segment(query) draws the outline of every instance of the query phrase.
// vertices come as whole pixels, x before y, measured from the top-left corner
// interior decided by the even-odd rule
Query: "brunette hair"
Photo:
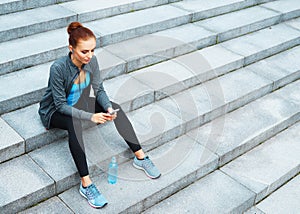
[[[87,39],[92,38],[96,39],[96,38],[93,32],[89,29],[85,27],[79,22],[74,22],[70,23],[67,29],[67,31],[69,35],[69,45],[70,45],[75,48],[77,44],[80,39],[85,40],[89,40]]]

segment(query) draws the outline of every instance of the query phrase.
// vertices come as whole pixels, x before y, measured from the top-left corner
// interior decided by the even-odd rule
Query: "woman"
[[[103,124],[108,121],[114,121],[116,127],[118,131],[135,155],[133,164],[136,168],[144,170],[147,175],[151,178],[158,178],[161,174],[148,157],[146,157],[142,149],[131,124],[127,117],[118,104],[110,101],[104,89],[100,76],[99,66],[96,58],[94,55],[94,50],[96,46],[96,38],[93,32],[78,22],[72,22],[67,29],[69,36],[69,54],[56,60],[50,68],[50,75],[47,89],[40,103],[39,113],[44,126],[48,129],[53,128],[60,128],[68,131],[70,151],[81,178],[81,181],[79,190],[80,194],[86,198],[91,206],[95,208],[100,208],[106,205],[107,201],[92,182],[89,174],[83,142],[81,121],[85,120],[89,120],[97,124]],[[89,97],[91,88],[93,88],[95,98]],[[120,109],[117,113],[113,113],[114,109]]]

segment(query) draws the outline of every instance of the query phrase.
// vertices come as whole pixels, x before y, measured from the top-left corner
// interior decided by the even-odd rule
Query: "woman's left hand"
[[[117,119],[116,118],[117,116],[117,112],[115,112],[115,113],[111,115],[111,120]],[[110,113],[113,111],[113,108],[109,107],[111,108],[108,108],[107,112]]]

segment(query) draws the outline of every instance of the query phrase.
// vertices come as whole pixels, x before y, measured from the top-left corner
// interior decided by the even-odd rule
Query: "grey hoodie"
[[[66,56],[62,57],[58,59],[51,65],[50,70],[50,75],[47,88],[43,97],[40,103],[39,114],[41,118],[42,122],[45,127],[49,129],[50,125],[51,117],[55,111],[57,111],[63,114],[71,116],[75,118],[86,120],[90,120],[92,116],[92,113],[77,109],[71,106],[67,105],[67,98],[70,92],[72,86],[75,80],[79,74],[79,70],[75,64],[71,61],[70,53]],[[84,65],[83,68],[85,71],[90,72],[91,80],[91,85],[94,91],[94,94],[98,103],[104,108],[102,109],[107,109],[112,106],[110,101],[103,87],[103,82],[100,76],[100,72],[98,63],[97,59],[94,55],[91,60],[88,64]]]

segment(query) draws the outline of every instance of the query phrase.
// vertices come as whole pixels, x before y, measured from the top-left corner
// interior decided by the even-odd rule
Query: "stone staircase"
[[[298,203],[282,203],[283,194],[290,192],[300,197],[300,191],[293,187],[299,182],[300,162],[299,158],[300,104],[300,60],[300,2],[296,0],[130,0],[86,0],[64,1],[45,0],[36,2],[21,0],[0,1],[0,180],[0,213],[142,213],[287,213],[283,209],[293,213],[300,209]],[[94,127],[87,123],[84,135],[89,167],[93,180],[109,201],[109,205],[100,210],[90,208],[85,199],[78,194],[79,177],[70,154],[65,131],[54,129],[46,132],[37,115],[38,103],[47,85],[50,65],[55,59],[68,53],[66,26],[77,19],[95,32],[97,39],[96,55],[100,64],[106,90],[112,100],[119,103],[130,118],[144,149],[152,158],[163,174],[159,180],[148,180],[144,173],[132,167],[132,154],[111,123]],[[119,179],[117,185],[108,185],[105,171],[112,156],[117,156],[119,164]]]

